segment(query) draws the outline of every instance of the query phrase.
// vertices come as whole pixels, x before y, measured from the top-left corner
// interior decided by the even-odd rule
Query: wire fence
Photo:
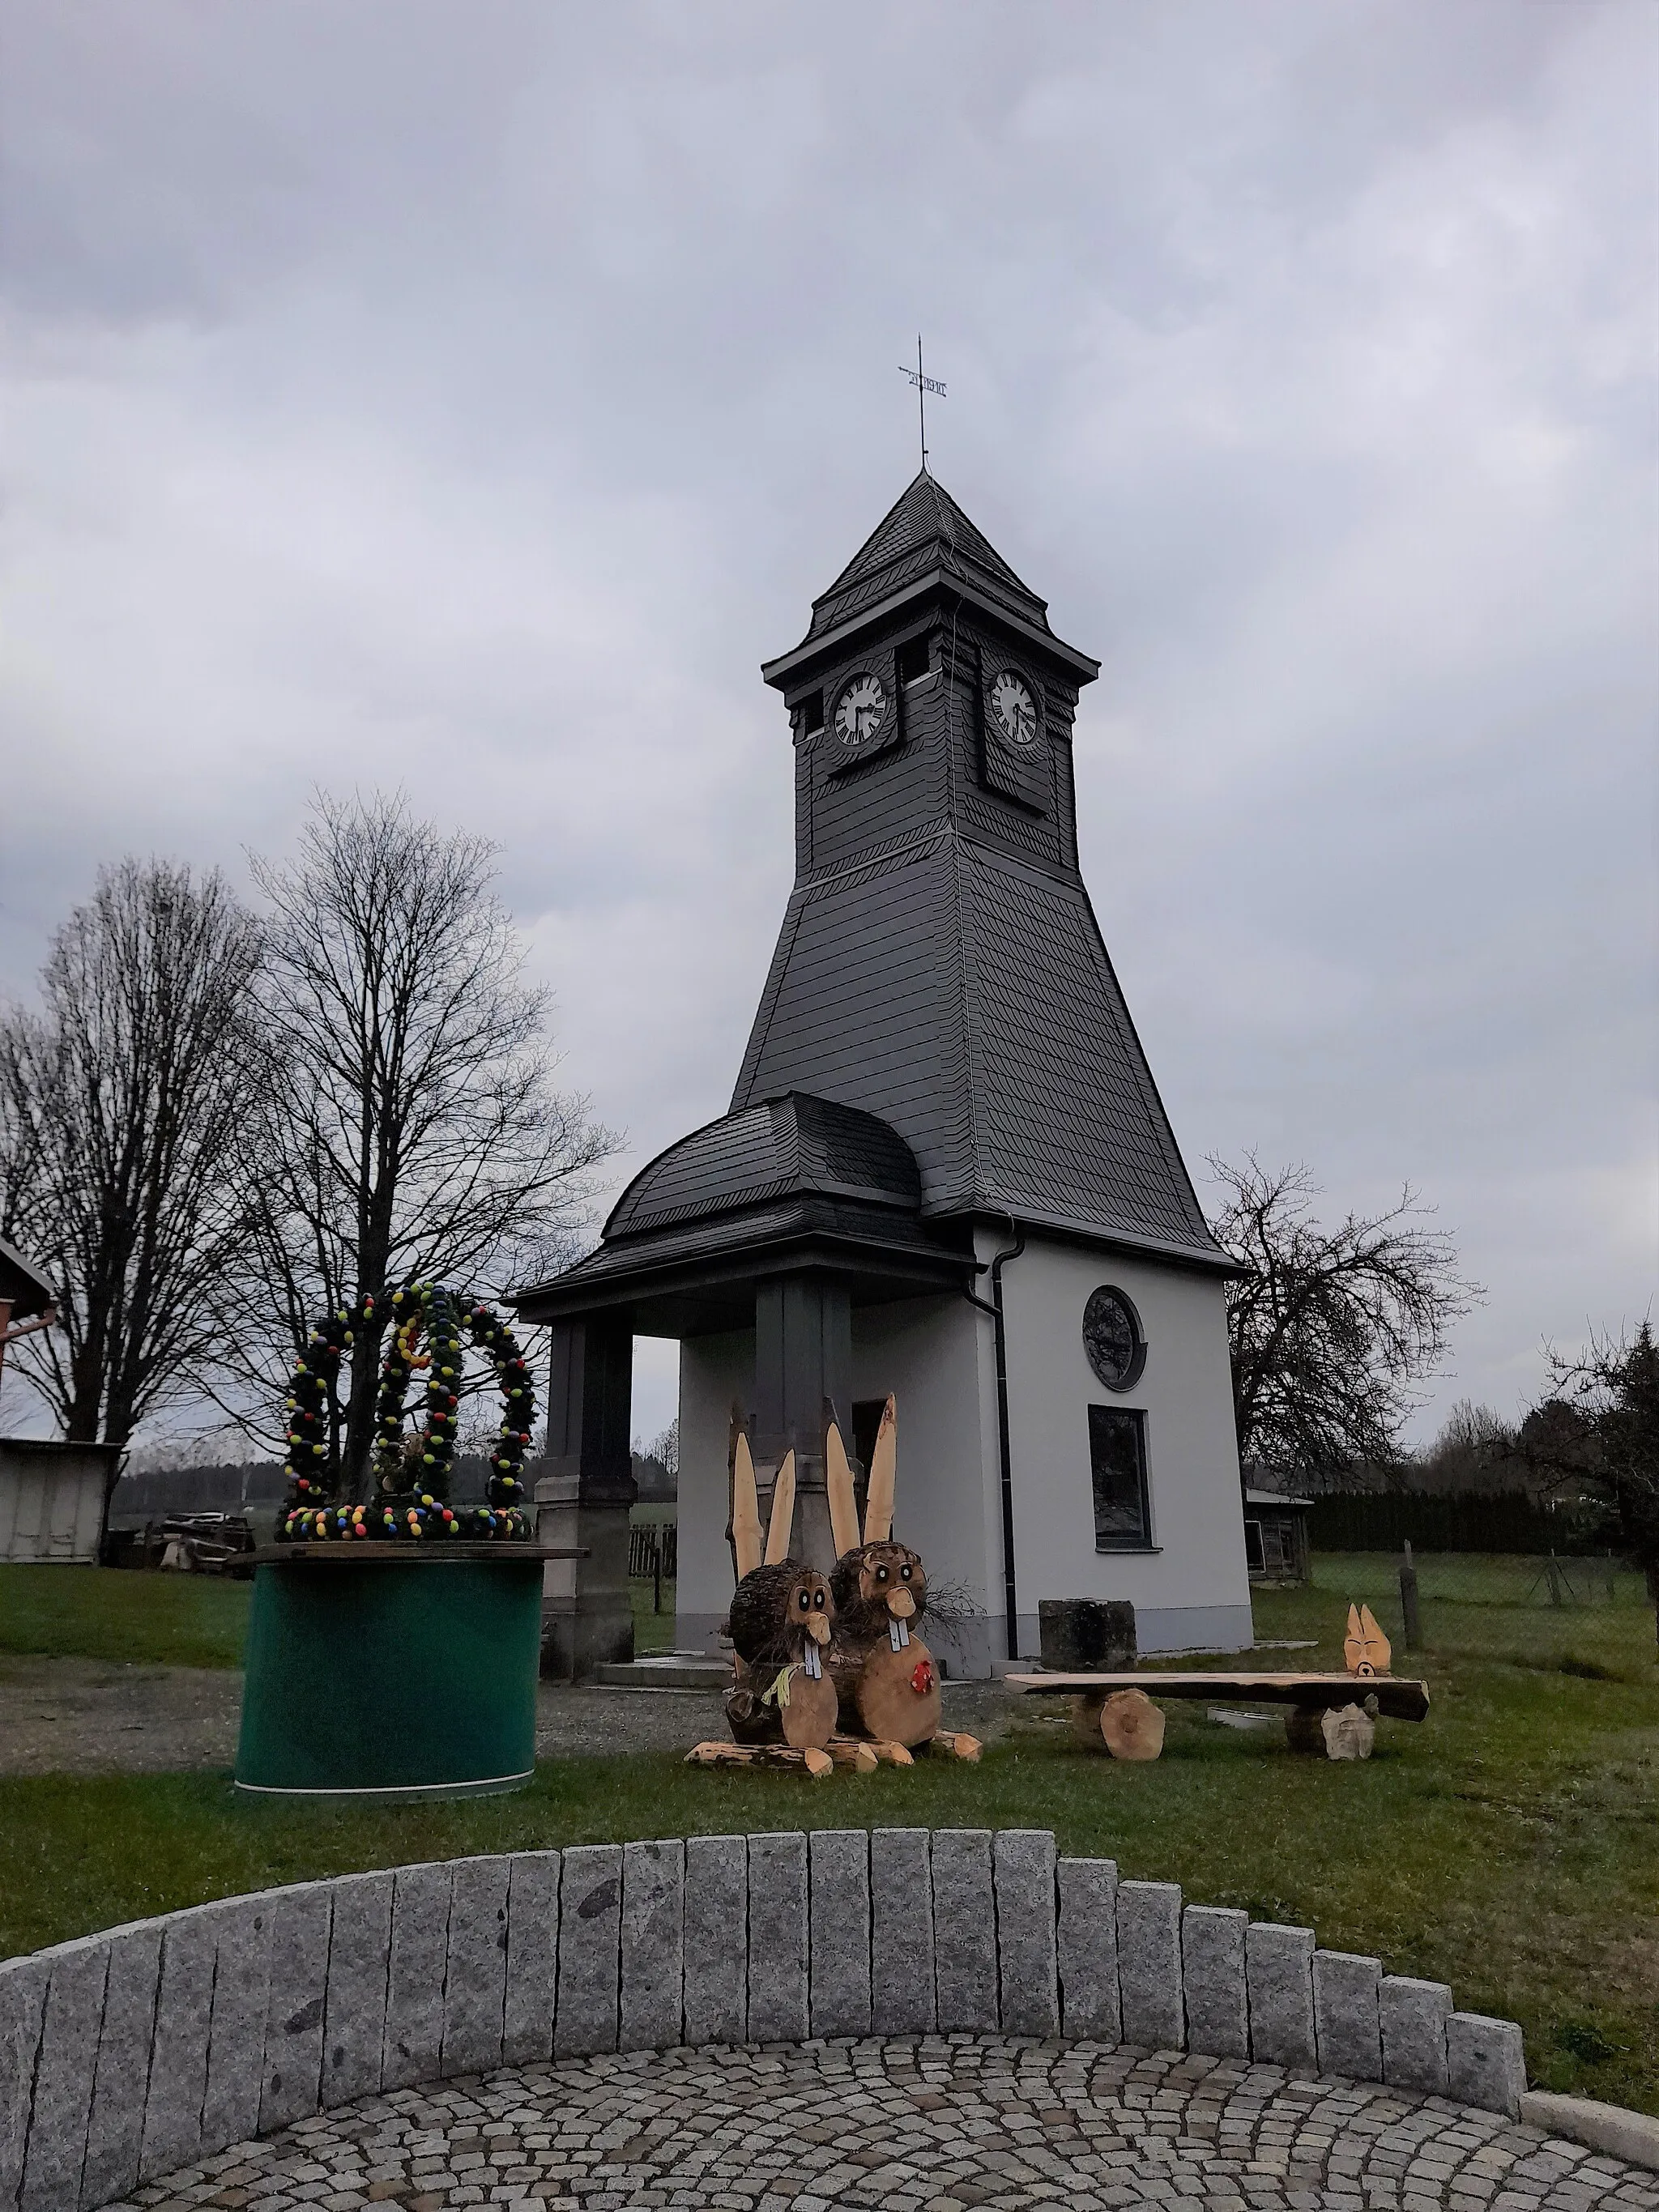
[[[1565,1557],[1552,1554],[1414,1553],[1413,1560],[1420,1600],[1486,1607],[1563,1610],[1650,1604],[1643,1577],[1611,1555]],[[1311,1562],[1314,1586],[1369,1600],[1397,1593],[1404,1552],[1336,1552],[1315,1551]]]

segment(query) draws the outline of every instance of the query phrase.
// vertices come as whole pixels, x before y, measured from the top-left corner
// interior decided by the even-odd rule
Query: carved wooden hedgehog
[[[830,1583],[836,1615],[830,1661],[842,1728],[909,1747],[930,1741],[940,1728],[941,1705],[937,1666],[915,1629],[927,1607],[926,1571],[919,1555],[891,1538],[891,1523],[896,1473],[896,1408],[890,1396],[884,1411],[872,1460],[863,1530],[858,1528],[850,1468],[833,1422],[826,1441],[826,1472],[834,1536],[840,1556]]]
[[[734,1681],[725,1699],[727,1721],[738,1742],[783,1741],[799,1748],[823,1749],[836,1729],[837,1693],[823,1666],[836,1612],[828,1579],[817,1569],[786,1556],[793,1520],[794,1455],[787,1455],[775,1484],[765,1559],[752,1564],[759,1548],[758,1505],[747,1440],[739,1436],[734,1458],[732,1528],[740,1577],[732,1603],[729,1625],[734,1648]]]

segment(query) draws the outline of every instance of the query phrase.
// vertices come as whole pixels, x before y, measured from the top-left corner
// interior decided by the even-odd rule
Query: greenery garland
[[[382,1363],[376,1412],[375,1501],[368,1504],[332,1502],[327,1476],[328,1395],[342,1356],[376,1312],[372,1295],[320,1321],[297,1358],[289,1403],[289,1493],[276,1533],[278,1541],[451,1538],[492,1540],[524,1539],[532,1534],[522,1474],[534,1418],[534,1385],[514,1335],[486,1304],[439,1285],[416,1283],[392,1293],[392,1334]],[[447,1500],[464,1358],[462,1331],[492,1360],[501,1393],[503,1417],[494,1453],[484,1506],[453,1508]],[[403,1425],[407,1387],[416,1370],[427,1371],[425,1427],[405,1442]]]

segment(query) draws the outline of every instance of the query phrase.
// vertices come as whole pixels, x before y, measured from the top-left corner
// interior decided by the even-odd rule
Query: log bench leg
[[[1109,1693],[1084,1693],[1073,1700],[1073,1729],[1079,1739],[1091,1748],[1103,1747],[1115,1759],[1140,1762],[1158,1759],[1163,1748],[1165,1725],[1164,1713],[1143,1691],[1131,1688]]]
[[[1328,1709],[1298,1707],[1286,1712],[1286,1737],[1291,1753],[1341,1761],[1370,1759],[1375,1745],[1375,1722],[1361,1705],[1355,1704]]]
[[[733,1741],[709,1741],[697,1744],[686,1756],[684,1763],[709,1766],[775,1767],[804,1771],[817,1780],[832,1774],[836,1762],[829,1752],[811,1747],[797,1748],[781,1744],[739,1744]]]

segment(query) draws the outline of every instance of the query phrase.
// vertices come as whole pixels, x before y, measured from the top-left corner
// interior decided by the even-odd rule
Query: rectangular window
[[[1246,1520],[1243,1523],[1248,1572],[1261,1573],[1266,1571],[1262,1524],[1259,1520]]]
[[[799,702],[803,718],[802,726],[803,733],[811,736],[823,730],[824,723],[823,694],[821,690],[809,695]]]
[[[1097,1549],[1100,1551],[1147,1549],[1152,1542],[1148,1493],[1145,1413],[1093,1404],[1089,1408],[1090,1440]]]

